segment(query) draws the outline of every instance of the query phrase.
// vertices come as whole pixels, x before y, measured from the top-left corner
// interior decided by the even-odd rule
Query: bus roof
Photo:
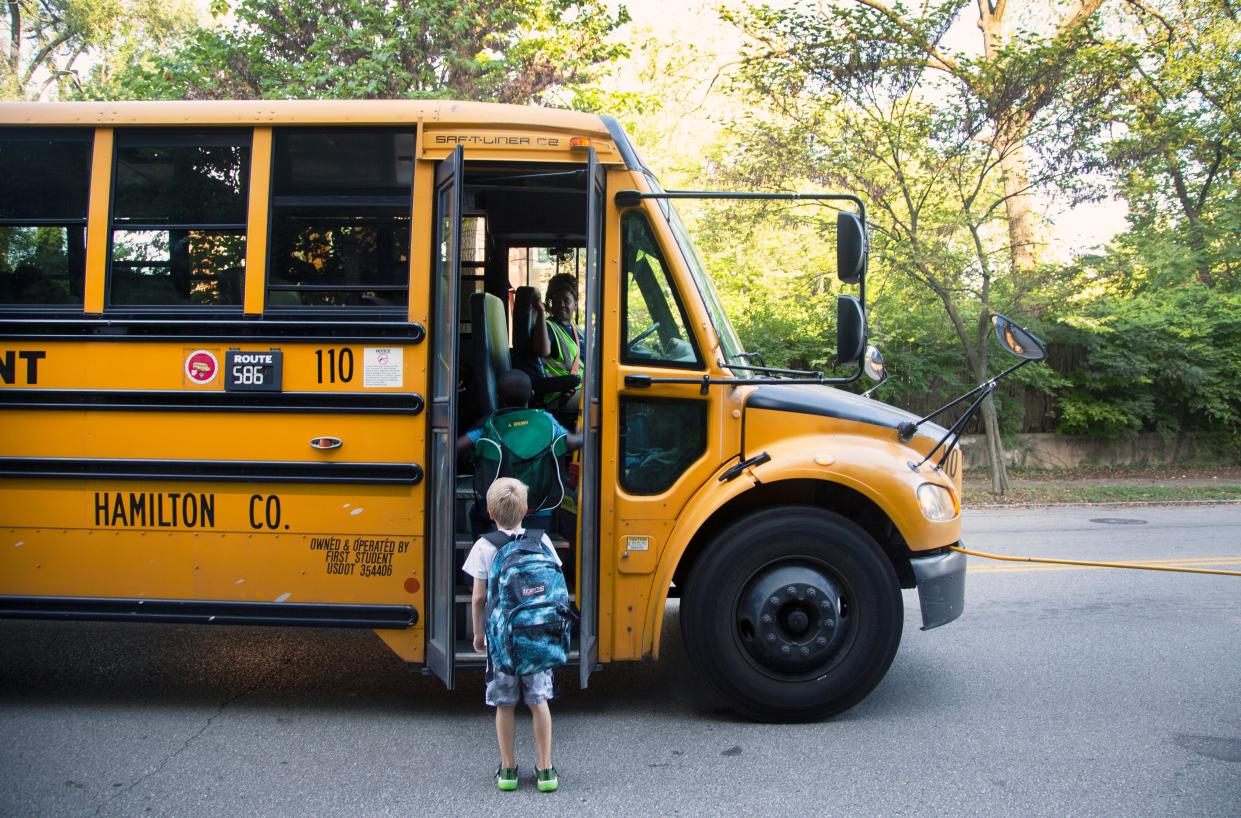
[[[419,122],[474,126],[514,126],[608,136],[604,122],[598,115],[541,107],[443,100],[291,100],[283,101],[135,101],[113,102],[26,102],[0,103],[0,125],[59,126],[96,126],[132,125],[166,126],[235,125],[388,125]]]

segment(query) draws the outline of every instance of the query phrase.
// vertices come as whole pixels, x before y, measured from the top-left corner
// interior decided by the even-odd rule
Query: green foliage
[[[625,54],[625,46],[610,42],[607,36],[628,18],[623,6],[613,15],[601,0],[425,0],[399,4],[377,0],[327,0],[315,4],[291,0],[242,0],[232,9],[233,21],[217,28],[201,28],[148,56],[108,82],[94,85],[85,93],[102,98],[180,99],[452,98],[525,104],[594,105],[599,101],[583,91],[602,69]],[[221,12],[225,5],[217,0],[212,11]]]
[[[1063,432],[1115,437],[1145,430],[1166,432],[1209,431],[1235,438],[1241,433],[1241,381],[1235,375],[1241,368],[1241,294],[1219,292],[1196,282],[1181,286],[1147,290],[1129,298],[1103,298],[1088,305],[1084,312],[1089,321],[1058,325],[1054,341],[1085,350],[1085,361],[1066,375],[1070,387],[1061,392],[1058,404],[1058,429]]]
[[[36,100],[79,93],[89,75],[96,82],[110,73],[112,67],[125,64],[150,43],[176,36],[192,23],[193,13],[190,0],[11,0],[0,22],[0,40],[6,44],[6,58],[0,61],[0,98]],[[11,49],[15,39],[18,48]]]
[[[1241,101],[1241,20],[1233,0],[1166,0],[1149,8],[1136,4],[1125,6],[1117,24],[1135,32],[1123,40],[1128,68],[1121,76],[1119,103],[1108,118],[1122,127],[1119,136],[1104,147],[1103,167],[1111,174],[1130,205],[1132,230],[1125,247],[1146,264],[1149,281],[1157,285],[1182,283],[1193,276],[1210,285],[1234,288],[1241,284],[1235,238],[1241,223]]]

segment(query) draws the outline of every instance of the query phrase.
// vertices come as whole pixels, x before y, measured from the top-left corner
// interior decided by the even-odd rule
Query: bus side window
[[[82,305],[93,130],[85,128],[1,128],[0,133],[0,305]]]
[[[241,306],[243,299],[251,131],[202,131],[130,129],[117,131],[108,293],[109,306]]]
[[[266,303],[270,307],[344,307],[404,310],[408,297],[413,159],[416,135],[413,129],[285,129],[274,132],[271,234]]]
[[[623,397],[620,402],[620,437],[622,456],[619,473],[621,488],[632,495],[649,495],[661,493],[671,487],[686,469],[706,451],[707,413],[708,404],[703,400]]]
[[[637,211],[629,211],[622,217],[623,257],[625,288],[622,316],[622,362],[634,364],[656,364],[681,368],[702,368],[702,363],[692,339],[686,329],[687,322],[683,308],[667,276],[667,264],[645,216]]]

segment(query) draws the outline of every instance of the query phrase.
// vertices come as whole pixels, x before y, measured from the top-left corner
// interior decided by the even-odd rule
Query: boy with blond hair
[[[499,670],[487,654],[485,703],[496,708],[496,733],[501,758],[495,779],[497,788],[504,791],[516,790],[518,784],[517,765],[515,758],[515,707],[522,698],[531,711],[537,757],[536,778],[538,791],[549,792],[558,789],[558,777],[551,760],[552,722],[548,702],[552,697],[552,670],[546,670],[526,675],[512,676]],[[473,580],[471,600],[474,650],[486,652],[485,621],[489,576],[499,549],[484,537],[475,542],[462,568]],[[528,504],[527,487],[521,481],[511,478],[497,478],[486,493],[487,508],[499,531],[519,540],[525,533],[522,523]],[[561,561],[545,533],[541,542],[559,566]]]

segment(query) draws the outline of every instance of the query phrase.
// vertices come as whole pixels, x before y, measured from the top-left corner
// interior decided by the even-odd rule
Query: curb
[[[1052,502],[975,504],[963,506],[967,510],[1026,509],[1035,508],[1108,508],[1157,507],[1235,505],[1241,505],[1241,499],[1236,500],[1186,500],[1144,501],[1078,502],[1056,503]]]

